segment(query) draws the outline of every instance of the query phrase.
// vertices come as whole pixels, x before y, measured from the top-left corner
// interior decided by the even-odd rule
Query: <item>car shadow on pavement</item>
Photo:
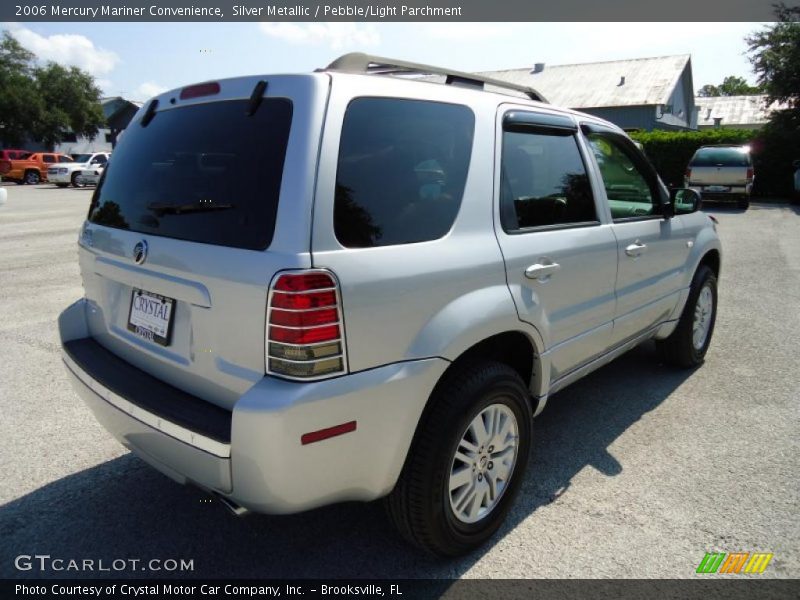
[[[532,459],[520,494],[502,529],[487,546],[465,557],[449,561],[432,558],[402,542],[386,520],[380,503],[345,503],[296,515],[232,517],[221,505],[198,490],[173,483],[130,454],[63,478],[0,507],[1,577],[157,577],[166,576],[214,578],[458,578],[523,520],[534,517],[537,509],[569,493],[571,479],[588,465],[611,478],[626,468],[607,452],[610,445],[633,424],[658,406],[692,373],[659,365],[652,342],[634,350],[554,396],[534,427],[535,438]],[[114,559],[141,559],[138,567],[117,572],[60,572],[18,571],[13,559],[20,554],[45,554],[62,559],[102,559],[107,568]],[[141,570],[149,559],[193,560],[194,571],[173,573]]]

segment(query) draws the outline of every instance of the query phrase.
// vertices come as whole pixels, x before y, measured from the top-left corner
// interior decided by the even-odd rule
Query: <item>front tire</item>
[[[503,364],[489,361],[471,361],[451,369],[437,386],[430,400],[431,408],[422,418],[396,487],[386,501],[389,516],[403,537],[412,543],[438,556],[458,556],[478,547],[497,531],[508,512],[518,491],[528,463],[531,442],[532,416],[528,390],[516,371]]]
[[[72,173],[71,179],[71,183],[73,187],[78,188],[82,188],[86,185],[79,173]]]
[[[707,265],[701,265],[695,275],[687,301],[675,331],[668,338],[656,342],[662,358],[669,364],[684,368],[696,367],[703,363],[710,344],[715,324],[717,308],[717,280],[713,271]]]

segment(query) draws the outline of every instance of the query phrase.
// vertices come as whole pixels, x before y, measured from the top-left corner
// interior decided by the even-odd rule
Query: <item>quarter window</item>
[[[337,238],[344,247],[375,247],[429,241],[443,237],[452,227],[463,196],[472,147],[474,120],[472,111],[464,106],[425,101],[379,98],[359,98],[351,102],[344,117],[339,153],[335,193],[334,230]]]
[[[655,202],[652,188],[645,177],[618,141],[601,134],[591,133],[587,137],[596,159],[602,177],[612,216],[615,220],[660,214]]]
[[[502,152],[500,201],[502,225],[506,231],[515,231],[533,227],[586,223],[592,223],[597,221],[593,197],[585,166],[581,157],[574,134],[566,131],[560,134],[535,131],[530,132],[504,131]]]

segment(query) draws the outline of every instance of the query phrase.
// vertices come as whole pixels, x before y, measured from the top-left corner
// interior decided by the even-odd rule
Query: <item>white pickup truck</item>
[[[82,176],[82,171],[91,170],[98,168],[104,168],[109,159],[111,154],[107,152],[98,152],[94,153],[78,154],[73,156],[75,162],[65,163],[57,163],[52,165],[48,168],[47,175],[47,180],[59,187],[66,187],[71,184],[75,187],[84,187],[86,184]]]

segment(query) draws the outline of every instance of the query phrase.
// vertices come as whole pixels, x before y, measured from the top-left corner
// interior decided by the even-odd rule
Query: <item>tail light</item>
[[[746,178],[748,183],[753,181],[754,177],[754,169],[751,167],[747,169],[747,171]]]
[[[687,167],[685,173],[685,177],[688,182],[691,178],[691,174],[692,172],[691,168]]]
[[[306,270],[280,273],[272,282],[267,309],[266,358],[266,373],[294,380],[315,380],[346,373],[346,353],[340,295],[338,284],[332,273],[324,270]]]
[[[10,161],[6,160],[0,160],[0,175],[4,175],[8,173],[11,169],[12,165]]]

